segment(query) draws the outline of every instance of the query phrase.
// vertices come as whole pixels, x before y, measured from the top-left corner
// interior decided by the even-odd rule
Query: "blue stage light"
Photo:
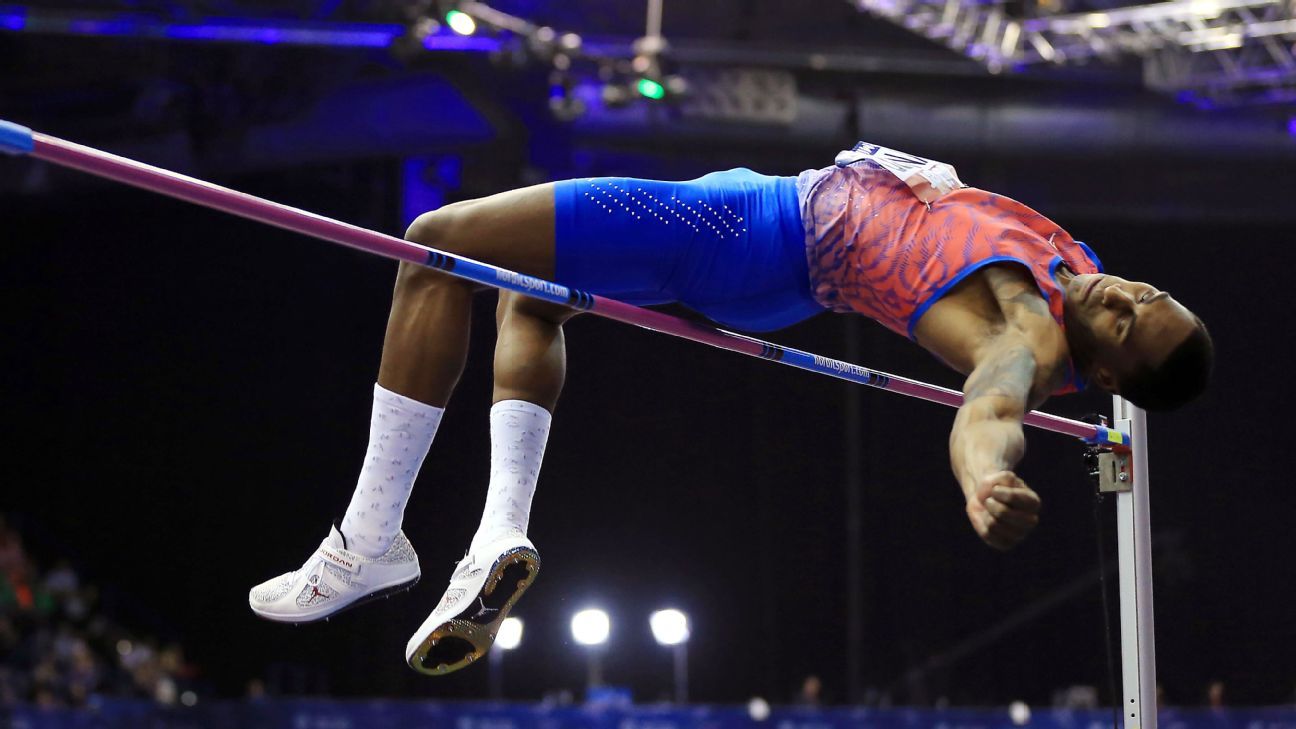
[[[247,24],[236,21],[215,21],[207,23],[188,25],[168,25],[163,27],[163,37],[176,40],[246,42],[265,44],[280,44],[379,48],[388,46],[405,31],[400,25],[365,24],[344,25],[339,24],[317,27],[265,24]]]
[[[116,19],[90,20],[74,20],[67,23],[67,31],[72,34],[113,37],[147,35],[147,26],[139,21],[130,19]]]
[[[502,46],[502,41],[496,38],[481,36],[463,36],[455,34],[432,34],[423,39],[422,45],[428,50],[437,51],[484,52],[493,52],[499,50]]]
[[[17,7],[0,7],[0,29],[7,30],[19,31],[24,29],[26,25],[26,12],[25,8]]]
[[[40,29],[74,35],[146,38],[181,41],[243,43],[281,45],[386,48],[406,33],[406,28],[400,24],[306,22],[259,19],[213,18],[194,23],[171,23],[147,15],[122,14],[114,15],[70,17],[41,16]],[[499,49],[500,41],[494,38],[461,36],[446,31],[423,38],[422,45],[432,51],[491,52]],[[0,6],[0,30],[20,31],[33,29],[34,19],[26,6]]]

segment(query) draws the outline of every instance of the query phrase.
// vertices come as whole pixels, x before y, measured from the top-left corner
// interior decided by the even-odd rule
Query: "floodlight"
[[[523,632],[523,623],[519,618],[513,617],[508,617],[500,625],[495,641],[495,645],[505,650],[512,650],[518,647],[522,638]]]
[[[606,642],[610,632],[610,621],[607,613],[599,608],[580,610],[571,619],[571,629],[573,637],[578,643],[588,646],[597,646]]]
[[[667,646],[673,646],[687,642],[690,635],[690,628],[687,616],[682,611],[675,609],[663,609],[652,613],[650,617],[650,626],[654,637],[659,644]]]
[[[473,17],[459,10],[451,10],[446,15],[446,22],[453,31],[461,35],[468,36],[476,32],[477,26]]]

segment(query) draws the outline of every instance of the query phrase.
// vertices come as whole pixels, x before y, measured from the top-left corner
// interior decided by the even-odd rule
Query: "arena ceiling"
[[[900,145],[968,156],[1154,154],[1206,170],[1219,159],[1280,165],[1296,156],[1296,107],[1285,95],[1295,66],[1287,24],[1296,0],[1174,0],[1136,11],[1108,0],[1023,0],[989,5],[950,0],[710,0],[704,3],[662,0],[661,43],[643,45],[651,0],[498,0],[487,5],[466,0],[339,0],[252,2],[233,0],[48,0],[24,5],[0,5],[0,67],[0,116],[184,169],[230,160],[262,168],[317,161],[323,156],[395,156],[511,135],[530,108],[547,109],[579,134],[661,139],[823,150],[864,132]],[[1183,55],[1232,70],[1218,84],[1176,90],[1154,87],[1157,54]],[[1149,38],[1171,26],[1136,12],[1155,12],[1196,28],[1194,39],[1239,47],[1188,50]],[[444,20],[450,9],[466,9],[482,21],[472,37],[453,34]],[[635,94],[637,79],[660,80],[666,98],[655,104]],[[1241,53],[1255,53],[1274,68],[1252,77]],[[428,122],[426,110],[458,109]],[[1052,61],[1041,58],[1045,46],[1055,49]],[[686,92],[673,94],[677,76]],[[1066,36],[1068,21],[1081,29]]]

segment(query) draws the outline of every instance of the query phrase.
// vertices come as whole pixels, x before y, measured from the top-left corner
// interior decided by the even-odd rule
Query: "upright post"
[[[1130,434],[1132,442],[1132,489],[1117,492],[1117,524],[1119,556],[1121,639],[1123,694],[1121,706],[1125,729],[1156,729],[1157,721],[1153,593],[1146,413],[1117,395],[1114,399],[1114,427]]]
[[[587,660],[587,678],[586,687],[587,699],[592,690],[603,686],[602,669],[601,650],[599,646],[586,646]]]
[[[489,696],[492,701],[498,702],[503,700],[503,658],[504,650],[498,648],[488,652],[488,662],[489,670],[488,674]]]
[[[674,701],[680,707],[688,702],[688,677],[687,642],[680,642],[673,647],[673,655]]]
[[[863,516],[864,460],[863,393],[860,387],[850,387],[845,394],[844,445],[845,457],[846,573],[847,590],[846,619],[846,698],[849,703],[856,704],[861,703],[862,669],[864,650],[864,615],[866,608],[863,586],[864,574]],[[859,357],[862,349],[859,317],[847,317],[844,325],[847,356],[853,361]]]

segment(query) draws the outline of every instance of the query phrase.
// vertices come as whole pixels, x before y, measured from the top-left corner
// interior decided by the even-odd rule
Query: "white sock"
[[[385,553],[401,527],[404,510],[418,472],[432,442],[444,410],[395,393],[375,384],[369,446],[357,486],[341,525],[349,549],[369,557],[377,557]]]
[[[492,454],[490,480],[482,521],[472,541],[471,551],[501,537],[526,535],[532,501],[550,428],[551,414],[540,406],[522,400],[507,400],[494,404],[490,413]]]

